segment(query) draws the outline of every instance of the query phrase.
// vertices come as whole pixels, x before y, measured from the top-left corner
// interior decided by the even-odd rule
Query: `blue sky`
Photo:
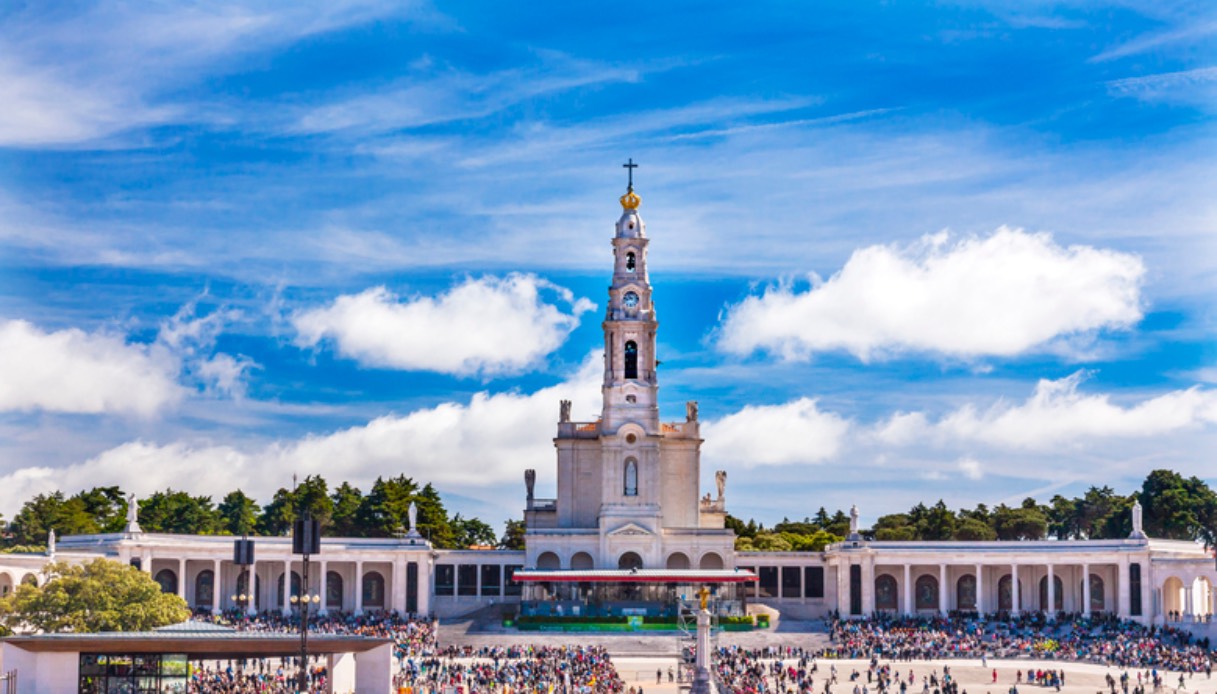
[[[437,482],[457,510],[498,523],[520,514],[523,469],[538,468],[541,492],[552,487],[556,401],[571,397],[578,420],[596,416],[601,315],[626,158],[634,157],[659,312],[663,416],[681,418],[685,399],[701,402],[705,485],[726,468],[731,512],[769,522],[859,504],[864,520],[942,498],[955,507],[1075,493],[1094,483],[1129,492],[1151,468],[1168,467],[1214,481],[1210,453],[1217,448],[1217,209],[1212,192],[1217,151],[1217,8],[1206,2],[1006,2],[759,4],[384,3],[349,1],[313,5],[265,3],[6,5],[0,16],[0,392],[0,511],[7,517],[37,492],[116,483],[141,495],[170,486],[218,496],[238,486],[265,501],[296,472],[368,486],[380,474]]]

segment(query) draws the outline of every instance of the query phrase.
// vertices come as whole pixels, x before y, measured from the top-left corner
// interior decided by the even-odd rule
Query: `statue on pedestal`
[[[848,539],[853,540],[860,539],[859,530],[859,512],[856,504],[851,506],[849,517],[849,534]]]
[[[526,486],[527,496],[527,500],[531,502],[534,498],[534,489],[536,478],[536,473],[535,469],[526,469],[524,475]]]
[[[138,522],[138,505],[134,493],[130,493],[127,498],[127,508],[125,533],[141,533],[142,531]]]
[[[1147,536],[1143,529],[1143,509],[1139,500],[1135,501],[1131,511],[1132,519],[1132,532],[1129,537],[1132,539],[1146,539]]]
[[[725,487],[728,472],[721,470],[715,472],[715,477],[717,489],[717,498],[720,502],[724,499]]]
[[[56,534],[53,528],[49,530],[47,544],[47,552],[48,556],[54,556],[56,549]]]
[[[560,400],[560,415],[559,422],[563,423],[571,421],[571,400]]]
[[[698,421],[698,401],[686,401],[686,418],[688,422],[694,422]]]
[[[408,528],[406,536],[410,538],[417,538],[422,537],[417,529],[417,516],[418,510],[415,503],[412,500],[407,510]]]

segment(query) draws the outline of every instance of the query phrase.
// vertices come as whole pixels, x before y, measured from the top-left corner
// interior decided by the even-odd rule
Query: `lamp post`
[[[308,594],[309,576],[309,560],[311,555],[320,553],[320,522],[310,518],[306,510],[304,515],[293,523],[293,554],[302,555],[301,597],[291,596],[291,602],[300,606],[300,629],[301,635],[300,658],[300,670],[298,674],[298,691],[305,694],[309,691],[308,660],[308,624],[310,603],[320,603],[320,596]]]

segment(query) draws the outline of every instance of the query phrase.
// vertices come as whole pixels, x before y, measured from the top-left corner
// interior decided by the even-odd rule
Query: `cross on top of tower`
[[[632,192],[633,190],[632,181],[632,177],[633,169],[638,167],[639,165],[633,162],[631,157],[626,164],[622,164],[623,168],[627,168],[628,174],[628,186],[627,191]]]

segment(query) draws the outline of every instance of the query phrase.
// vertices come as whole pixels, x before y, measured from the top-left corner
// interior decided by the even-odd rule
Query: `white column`
[[[1129,560],[1126,556],[1121,558],[1117,567],[1118,607],[1118,617],[1125,619],[1129,618],[1131,609],[1130,600],[1131,593],[1129,579]],[[1143,571],[1142,580],[1146,579]]]
[[[915,609],[912,599],[911,567],[908,563],[903,566],[904,572],[904,577],[902,586],[903,590],[903,607],[905,615],[911,615],[915,613]]]
[[[1047,606],[1046,610],[1050,621],[1055,621],[1055,583],[1054,566],[1051,564],[1047,564]]]
[[[327,569],[328,563],[324,560],[319,560],[319,594],[321,598],[321,602],[319,606],[318,614],[327,614],[327,595],[328,573]]]
[[[392,567],[392,585],[391,600],[387,606],[390,609],[395,610],[402,614],[405,614],[406,593],[406,560],[404,556],[399,555],[394,560]]]
[[[837,566],[837,608],[840,615],[849,617],[849,580],[850,565],[848,559],[843,559]]]
[[[355,563],[355,577],[353,589],[354,590],[355,604],[354,610],[355,614],[362,614],[363,610],[362,580],[363,574],[363,561],[358,559]]]
[[[1011,599],[1011,611],[1012,615],[1018,615],[1021,609],[1021,601],[1019,577],[1017,564],[1012,564]]]
[[[430,614],[430,599],[432,595],[433,587],[433,563],[428,557],[419,557],[418,564],[417,579],[418,583],[417,604],[418,613],[423,616]]]
[[[944,563],[940,563],[939,598],[939,606],[940,614],[944,616],[948,614],[948,592],[947,588],[948,578],[948,566]]]
[[[975,568],[976,576],[976,608],[978,615],[984,615],[986,607],[985,602],[985,587],[983,579],[983,565],[977,564]]]
[[[1082,614],[1088,618],[1091,614],[1091,589],[1089,577],[1090,573],[1089,564],[1085,562],[1082,566],[1082,571],[1083,575],[1082,580]]]
[[[281,608],[283,615],[289,615],[291,611],[291,605],[290,601],[291,589],[290,581],[291,575],[291,561],[290,557],[284,561],[283,588],[283,598]]]
[[[212,614],[218,614],[221,610],[221,588],[222,584],[221,563],[220,559],[214,559],[213,586]]]
[[[250,599],[245,605],[245,614],[250,615],[254,615],[258,614],[258,563],[249,565],[249,579],[246,583],[246,597]]]
[[[186,558],[180,558],[179,561],[177,588],[177,594],[184,599],[186,598],[186,588],[187,578],[186,574],[187,562]]]
[[[865,615],[872,615],[875,610],[874,579],[875,575],[875,566],[874,557],[868,557],[863,561],[862,568],[862,610]]]

